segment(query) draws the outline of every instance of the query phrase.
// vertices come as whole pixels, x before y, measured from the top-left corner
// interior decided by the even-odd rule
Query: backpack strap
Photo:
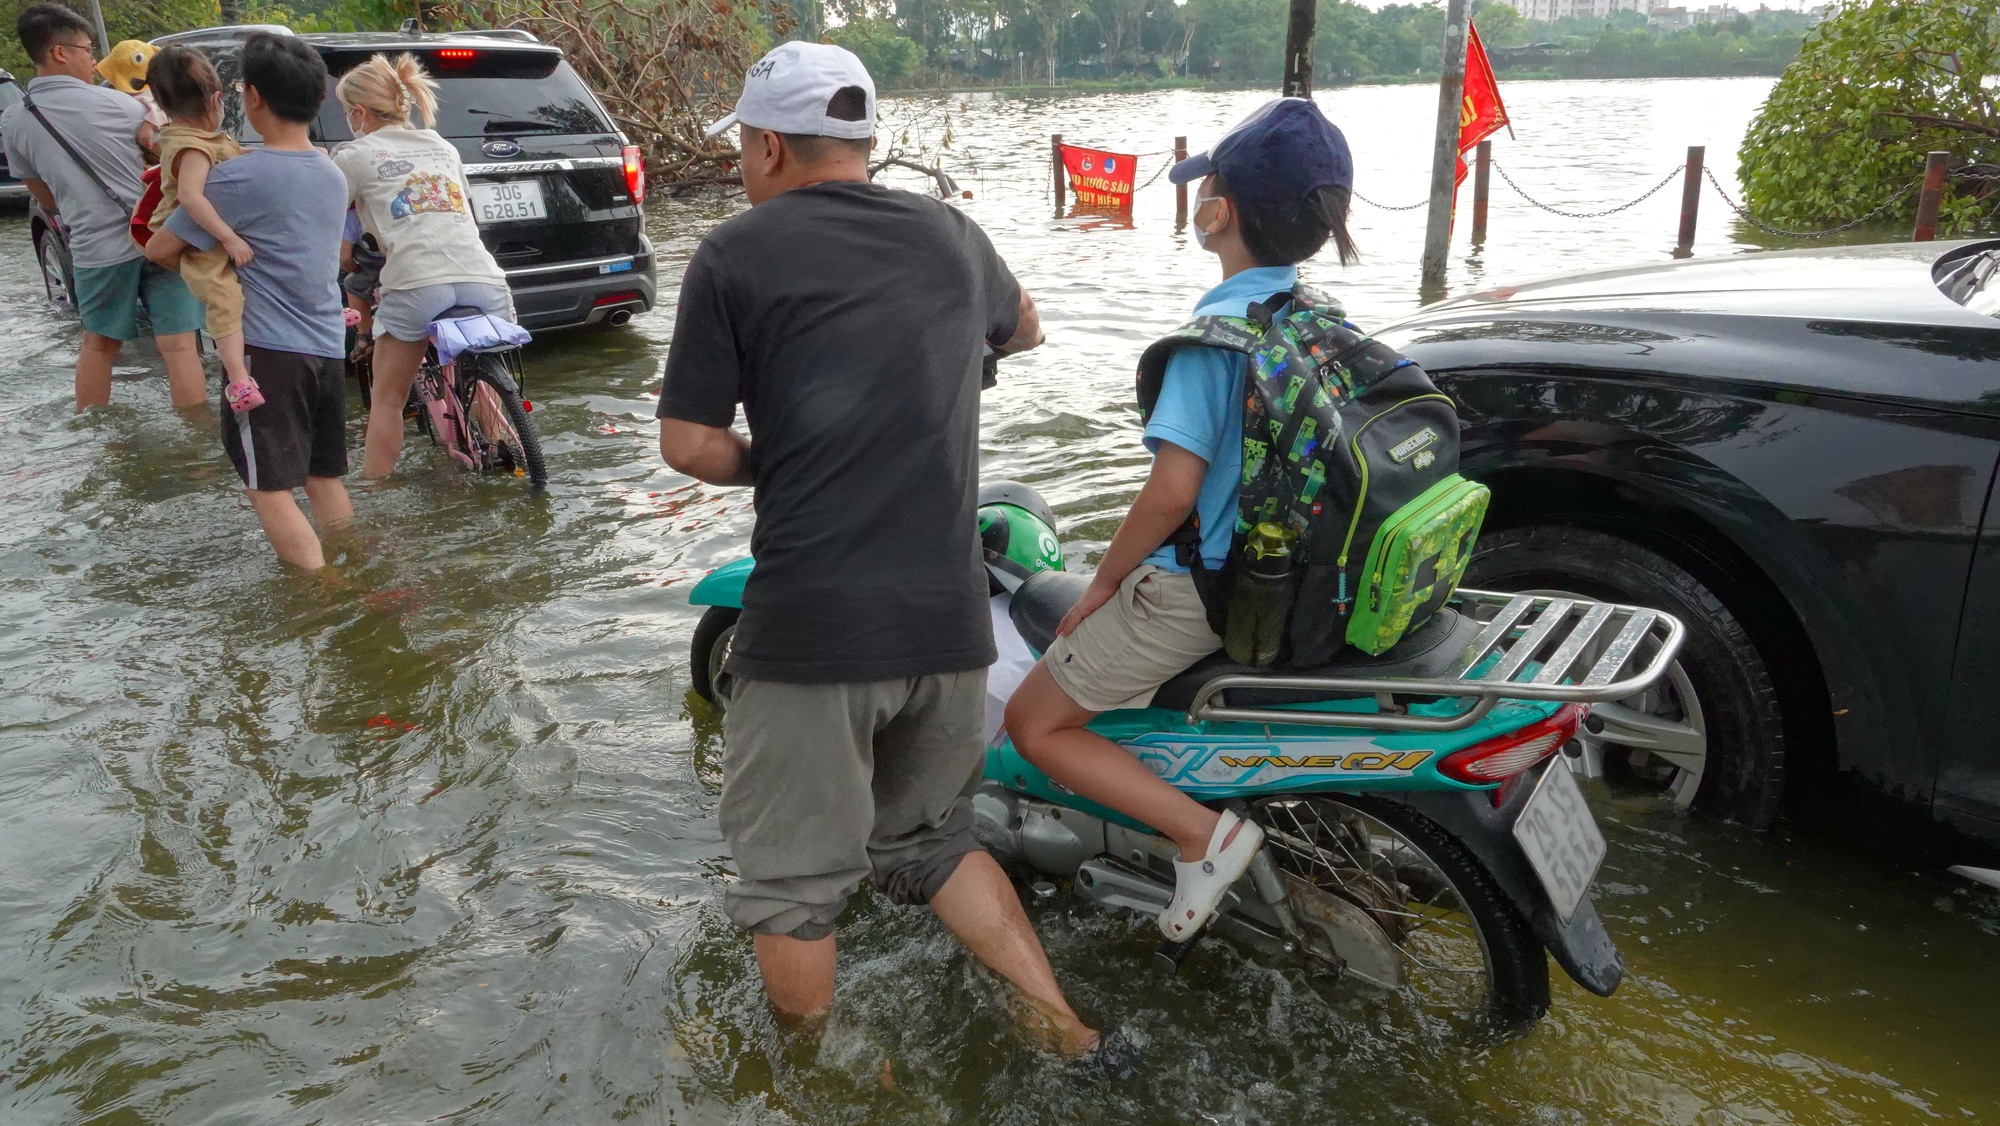
[[[1173,352],[1184,347],[1207,347],[1249,355],[1261,348],[1265,330],[1247,318],[1215,316],[1197,317],[1149,346],[1140,358],[1137,375],[1137,399],[1143,421],[1150,419],[1163,387],[1165,372]]]

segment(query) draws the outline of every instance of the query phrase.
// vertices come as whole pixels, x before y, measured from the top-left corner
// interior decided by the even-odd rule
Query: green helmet
[[[1028,509],[1009,503],[989,503],[979,509],[979,530],[983,547],[990,553],[989,562],[996,558],[1006,561],[990,563],[1023,578],[1042,571],[1064,569],[1060,544],[1053,527]]]

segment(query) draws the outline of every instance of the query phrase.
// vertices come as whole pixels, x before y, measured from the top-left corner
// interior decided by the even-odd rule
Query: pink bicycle
[[[547,471],[530,414],[533,405],[523,397],[523,374],[518,345],[474,347],[443,363],[434,340],[417,372],[406,414],[415,419],[418,429],[464,467],[475,472],[527,477],[534,492],[547,488]],[[358,381],[364,409],[372,404],[372,356],[366,355],[350,364]],[[459,307],[446,311],[433,326],[458,318],[482,316],[479,309]]]

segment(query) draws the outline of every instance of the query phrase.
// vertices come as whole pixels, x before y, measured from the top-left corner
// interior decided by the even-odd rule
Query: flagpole
[[[1421,287],[1425,301],[1441,297],[1446,278],[1452,226],[1453,201],[1464,85],[1467,8],[1466,0],[1449,0],[1445,33],[1433,159],[1427,228],[1421,268]]]

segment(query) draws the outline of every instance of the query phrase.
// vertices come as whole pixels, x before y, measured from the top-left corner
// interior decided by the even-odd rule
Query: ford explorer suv
[[[438,83],[438,118],[433,127],[459,150],[470,190],[469,204],[486,243],[509,278],[520,323],[533,330],[586,325],[620,326],[655,303],[654,253],[643,227],[644,171],[638,148],[629,144],[558,48],[541,43],[525,31],[426,33],[407,31],[300,35],[321,54],[334,81],[375,54],[413,53]],[[240,75],[240,43],[256,31],[287,33],[283,27],[263,25],[217,28],[165,36],[154,43],[199,46],[208,52],[228,88]],[[311,134],[329,150],[353,138],[330,82],[328,96]],[[248,145],[258,141],[232,96],[224,124]]]

